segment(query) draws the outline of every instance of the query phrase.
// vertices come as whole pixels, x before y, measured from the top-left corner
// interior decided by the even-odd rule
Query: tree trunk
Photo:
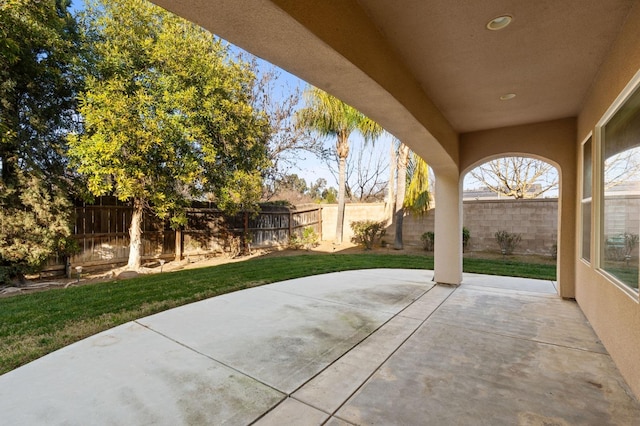
[[[337,152],[339,159],[339,172],[338,205],[336,230],[335,241],[336,244],[341,244],[343,240],[343,233],[345,210],[346,173],[346,161],[349,151],[348,137],[341,134],[338,137],[336,145]]]
[[[408,146],[401,144],[398,150],[398,160],[397,181],[396,202],[394,218],[395,226],[395,232],[394,249],[399,250],[403,250],[403,236],[402,231],[403,225],[404,209],[403,207],[406,189],[406,179],[409,151]]]
[[[142,231],[142,227],[143,205],[141,200],[137,198],[134,198],[133,203],[133,210],[129,233],[130,235],[130,240],[129,257],[127,267],[130,270],[138,271],[141,266],[141,260],[142,242],[141,237]]]
[[[389,182],[387,187],[388,191],[387,199],[385,207],[385,214],[386,226],[391,226],[393,222],[395,211],[395,199],[396,201],[395,186],[396,168],[397,162],[394,139],[390,145],[390,177]]]

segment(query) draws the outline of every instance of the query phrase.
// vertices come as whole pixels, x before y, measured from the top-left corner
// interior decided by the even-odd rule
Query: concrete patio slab
[[[337,417],[352,424],[392,424],[415,425],[423,424],[490,425],[546,424],[551,425],[633,425],[640,419],[640,409],[619,376],[610,358],[603,354],[485,332],[434,322],[425,325],[336,413]]]
[[[304,425],[321,425],[331,416],[327,413],[316,409],[293,398],[288,398],[272,411],[268,413],[254,424],[262,426]]]
[[[137,323],[127,323],[64,348],[0,377],[0,425],[131,425],[154,424],[247,424],[283,399],[285,395],[255,380],[145,328]]]
[[[329,413],[335,412],[358,388],[362,384],[407,340],[439,305],[453,292],[453,288],[437,287],[427,293],[407,309],[412,307],[421,302],[421,306],[431,306],[431,311],[422,310],[423,317],[416,319],[405,317],[404,312],[391,320],[370,336],[359,345],[319,374],[294,393],[293,397],[310,405],[321,409]]]
[[[302,280],[289,280],[262,287],[266,289],[299,295],[307,297],[349,305],[365,309],[389,312],[395,314],[416,299],[435,284],[431,282],[433,275],[432,271],[420,270],[375,269],[371,270],[346,271],[309,277]]]
[[[557,289],[553,281],[514,277],[509,277],[509,280],[496,279],[495,276],[469,273],[465,273],[463,282],[465,286],[478,286],[486,288],[504,289],[528,292],[557,295]]]
[[[606,351],[578,306],[574,301],[563,300],[557,297],[552,298],[506,292],[485,291],[477,287],[468,287],[464,286],[451,297],[432,320],[466,328],[554,344],[570,346],[580,349],[602,353]]]
[[[431,271],[407,270],[367,270],[336,273],[293,280],[233,293],[163,312],[101,333],[0,376],[0,423],[13,425],[88,424],[256,424],[265,425],[456,424],[460,425],[543,424],[633,424],[640,416],[640,407],[574,301],[564,301],[549,292],[549,282],[535,282],[501,277],[467,276],[461,287],[433,286]]]
[[[428,283],[402,281],[397,282],[381,273],[377,278],[367,272],[349,271],[284,282],[226,295],[192,304],[189,308],[172,310],[141,319],[139,323],[163,335],[254,378],[287,394],[292,392],[343,354],[352,348],[431,287]]]

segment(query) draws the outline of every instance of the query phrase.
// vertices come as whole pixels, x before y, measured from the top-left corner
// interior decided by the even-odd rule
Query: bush
[[[511,233],[504,230],[502,230],[495,233],[495,237],[503,255],[508,255],[512,254],[515,249],[521,241],[521,234]]]
[[[625,260],[629,260],[630,259],[633,252],[633,251],[638,244],[639,240],[640,239],[638,234],[629,233],[625,232],[624,236],[625,246]]]
[[[423,242],[423,248],[427,251],[433,251],[434,249],[434,244],[435,236],[434,232],[429,231],[424,233],[423,233],[421,237],[421,241]]]
[[[434,232],[429,231],[422,234],[421,239],[423,244],[423,248],[427,251],[433,251],[434,249],[435,236]],[[463,227],[462,232],[463,253],[467,249],[470,238],[470,232],[467,227]]]
[[[303,247],[302,238],[301,236],[295,233],[290,236],[289,243],[289,248],[297,250],[302,248]]]
[[[638,234],[629,233],[625,232],[623,235],[619,235],[607,238],[605,250],[605,256],[606,260],[621,261],[626,260],[626,261],[630,260],[633,251],[638,244],[639,238]]]
[[[319,237],[315,231],[313,227],[307,227],[303,229],[303,230],[301,235],[295,233],[290,237],[290,241],[289,243],[290,247],[297,250],[298,249],[304,248],[307,250],[318,245],[318,241]]]
[[[463,248],[463,252],[465,252],[468,246],[468,243],[470,239],[470,232],[468,228],[464,227],[463,226],[462,233],[462,238]]]
[[[351,240],[353,242],[360,245],[364,245],[365,249],[368,250],[372,249],[375,241],[380,238],[385,234],[385,221],[380,221],[380,222],[369,220],[365,220],[363,221],[354,221],[350,223],[351,228],[354,234]]]

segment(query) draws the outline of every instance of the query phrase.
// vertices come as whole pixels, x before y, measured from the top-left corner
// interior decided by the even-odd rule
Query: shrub
[[[429,231],[422,234],[421,239],[423,244],[423,248],[427,251],[433,251],[434,249],[435,236],[434,232]],[[470,232],[468,228],[464,227],[463,226],[462,233],[463,253],[467,249],[470,238]]]
[[[426,251],[433,251],[434,249],[434,242],[435,236],[434,232],[429,231],[422,234],[421,239],[423,243],[423,246]]]
[[[639,238],[638,234],[629,233],[625,232],[623,235],[619,235],[607,238],[605,249],[605,256],[606,260],[621,261],[626,260],[630,260],[632,252],[638,244]]]
[[[502,230],[495,233],[495,237],[503,255],[508,255],[512,254],[515,249],[521,241],[521,234],[512,233]]]
[[[629,260],[633,251],[638,244],[639,239],[639,235],[637,234],[629,233],[625,232],[624,236],[625,246],[625,260]]]
[[[313,227],[307,227],[302,230],[302,235],[294,233],[290,238],[289,246],[294,249],[299,249],[304,248],[307,250],[318,245],[318,241],[319,237],[315,231]]]
[[[303,246],[302,238],[299,234],[294,233],[290,236],[289,241],[289,248],[297,250],[302,248]]]
[[[465,252],[468,246],[468,243],[470,239],[470,232],[468,228],[464,227],[463,226],[462,233],[462,238],[463,248],[463,252]]]
[[[379,221],[366,220],[362,221],[354,221],[350,223],[351,228],[354,234],[351,240],[357,244],[364,245],[365,249],[368,250],[372,249],[375,241],[380,238],[385,234],[385,221]]]

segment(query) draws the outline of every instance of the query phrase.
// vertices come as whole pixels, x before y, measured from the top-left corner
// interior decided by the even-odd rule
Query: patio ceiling
[[[235,44],[274,63],[351,104],[376,120],[420,154],[428,157],[432,166],[450,167],[458,162],[458,134],[577,116],[601,65],[625,20],[637,0],[515,0],[456,1],[444,0],[330,0],[316,1],[282,0],[153,0],[158,4],[195,22]],[[490,31],[485,27],[492,18],[507,14],[513,18],[510,25],[499,31]],[[500,100],[501,96],[510,93],[517,95],[512,100]]]
[[[395,50],[457,132],[467,132],[576,116],[598,70],[634,2],[630,0],[464,1],[436,0],[406,0],[399,2],[383,0],[360,0],[359,4]],[[513,19],[509,26],[499,31],[490,31],[485,27],[490,20],[501,15],[510,15]],[[500,96],[513,92],[517,97],[507,101],[500,100]]]

